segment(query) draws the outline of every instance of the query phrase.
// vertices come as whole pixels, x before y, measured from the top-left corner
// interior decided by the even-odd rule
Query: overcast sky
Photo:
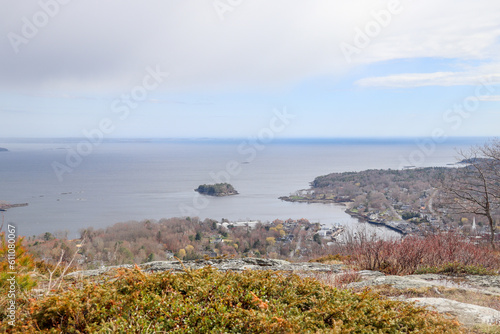
[[[439,133],[449,136],[500,136],[500,2],[496,0],[422,0],[418,1],[338,0],[151,0],[147,1],[111,0],[50,0],[30,1],[3,1],[0,20],[0,137],[82,137],[86,132],[102,128],[108,137],[243,137],[257,135],[269,127],[280,137],[367,137],[428,136]],[[282,125],[275,122],[276,113],[292,115]]]

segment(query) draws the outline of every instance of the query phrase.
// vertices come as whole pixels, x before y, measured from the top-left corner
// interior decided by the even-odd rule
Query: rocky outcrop
[[[388,285],[402,291],[402,295],[395,299],[412,302],[443,314],[457,318],[463,324],[468,326],[480,324],[496,325],[500,324],[500,311],[490,308],[456,301],[444,298],[406,298],[403,294],[405,290],[412,289],[429,288],[440,295],[439,289],[455,289],[459,291],[467,291],[480,295],[500,297],[500,276],[470,276],[455,278],[443,275],[431,274],[401,276],[385,275],[379,272],[373,271],[359,271],[362,281],[349,284],[347,287],[353,289],[359,289],[367,287]]]
[[[385,276],[384,277],[382,273],[380,276],[376,276],[362,281],[349,284],[348,288],[358,289],[372,286],[389,285],[397,289],[403,290],[408,289],[416,289],[424,287],[432,287],[433,284],[424,280],[416,278],[412,278],[409,276]]]
[[[500,276],[467,276],[466,279],[469,283],[475,286],[477,286],[484,290],[500,295]]]
[[[358,272],[362,281],[349,284],[346,288],[357,290],[369,287],[388,285],[401,291],[401,295],[396,299],[415,303],[456,318],[465,325],[488,324],[500,324],[500,311],[486,307],[465,303],[443,298],[405,298],[405,290],[427,288],[432,289],[438,294],[445,289],[454,289],[471,292],[475,294],[492,296],[496,298],[500,298],[500,276],[468,276],[455,279],[447,276],[434,274],[399,276],[388,275],[375,271],[364,270]],[[335,275],[340,275],[349,269],[341,264],[330,265],[312,262],[302,263],[293,263],[283,260],[255,258],[242,258],[240,259],[215,259],[180,262],[181,261],[156,261],[142,264],[137,267],[145,272],[152,273],[169,271],[174,272],[182,272],[187,269],[199,269],[208,266],[224,271],[269,270],[303,274],[312,273],[319,273]],[[89,270],[70,273],[65,277],[88,277],[101,275],[118,268],[134,268],[133,264],[120,266],[104,267],[94,270]]]
[[[496,295],[500,296],[500,276],[468,276],[457,279],[449,276],[434,274],[413,275],[401,276],[390,275],[386,276],[380,272],[372,271],[360,271],[359,274],[363,279],[362,281],[349,284],[348,288],[356,289],[373,286],[389,285],[397,289],[404,290],[409,289],[430,288],[434,287],[441,288],[454,288],[486,295]]]
[[[181,272],[187,269],[199,269],[208,266],[225,271],[229,270],[233,271],[256,270],[268,270],[290,272],[301,272],[305,271],[310,272],[341,273],[345,266],[340,264],[334,265],[327,265],[313,262],[301,263],[292,263],[287,261],[274,259],[250,258],[243,258],[239,259],[216,259],[180,262],[181,261],[156,261],[142,264],[137,266],[142,270],[146,272],[162,272],[166,271],[177,272]],[[104,267],[99,269],[74,272],[66,276],[84,276],[84,277],[101,275],[111,270],[119,268],[134,268],[133,264],[118,266]]]
[[[470,326],[481,324],[497,325],[500,324],[500,311],[485,307],[455,301],[443,298],[411,298],[406,301],[414,302],[418,305],[423,306],[429,309],[434,310],[440,313],[450,315],[457,318],[462,324]]]

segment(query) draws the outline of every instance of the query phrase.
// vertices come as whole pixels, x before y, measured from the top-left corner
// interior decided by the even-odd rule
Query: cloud
[[[4,36],[0,43],[0,90],[49,91],[80,95],[88,92],[113,93],[126,91],[138,83],[144,75],[146,67],[158,65],[172,74],[161,88],[171,91],[254,89],[269,89],[295,84],[314,77],[340,77],[358,65],[403,58],[434,57],[490,61],[499,54],[498,41],[500,37],[500,1],[478,0],[473,3],[463,0],[401,2],[402,12],[392,17],[389,24],[362,49],[351,64],[347,63],[339,47],[340,43],[353,43],[357,29],[364,30],[374,19],[373,13],[388,9],[388,1],[374,0],[345,1],[311,0],[307,2],[292,0],[225,2],[238,4],[222,15],[214,7],[214,1],[128,1],[118,0],[100,1],[96,0],[74,1],[59,6],[59,10],[25,43],[18,45],[19,52],[15,53],[8,36],[13,33],[21,36],[27,20],[33,22],[42,10],[40,4],[52,1],[12,1],[6,10],[0,11],[0,36]],[[397,84],[405,81],[422,86],[432,79],[448,84],[473,81],[477,75],[472,72],[467,74],[439,73],[430,78],[414,75],[390,78]],[[376,82],[371,78],[364,83]]]
[[[106,90],[121,91],[129,87],[142,78],[146,67],[158,65],[164,70],[173,74],[170,84],[171,89],[200,87],[207,88],[229,87],[243,85],[251,86],[280,84],[287,81],[311,75],[341,72],[343,65],[332,61],[339,52],[335,43],[337,27],[341,22],[329,24],[327,13],[331,13],[339,7],[324,1],[314,1],[309,4],[289,3],[272,4],[262,1],[244,4],[227,13],[224,22],[220,19],[210,0],[202,3],[195,1],[158,1],[138,2],[110,0],[106,2],[91,0],[83,2],[71,2],[60,9],[59,13],[26,44],[19,45],[19,53],[15,53],[9,40],[5,38],[0,46],[0,80],[4,86],[63,91],[80,90],[102,91]],[[6,36],[10,33],[22,34],[23,17],[30,18],[41,9],[13,3],[14,9],[0,13],[0,20],[8,23],[1,28],[0,35]]]
[[[500,95],[486,95],[484,96],[480,96],[477,98],[481,101],[496,102],[500,102]]]
[[[447,86],[470,85],[478,85],[484,82],[488,82],[488,84],[500,84],[500,72],[491,74],[483,73],[479,69],[474,72],[446,72],[424,73],[415,73],[394,75],[378,77],[369,77],[356,81],[356,85],[363,87],[387,87],[404,88],[428,86]]]

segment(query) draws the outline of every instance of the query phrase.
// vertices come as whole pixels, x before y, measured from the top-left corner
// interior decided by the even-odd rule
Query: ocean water
[[[402,168],[407,165],[430,166],[444,166],[457,161],[457,150],[482,141],[478,139],[450,140],[439,145],[421,140],[287,140],[263,145],[246,140],[212,141],[123,140],[106,142],[94,147],[80,161],[73,154],[82,140],[48,140],[35,142],[31,140],[0,140],[0,146],[10,150],[0,153],[0,200],[12,203],[29,203],[30,206],[10,209],[3,213],[4,222],[17,224],[19,235],[36,235],[46,232],[68,231],[70,237],[76,237],[80,229],[88,227],[100,228],[124,221],[189,216],[237,221],[250,220],[271,221],[275,219],[304,218],[327,225],[340,224],[353,228],[362,227],[379,234],[392,235],[391,231],[359,222],[345,213],[342,205],[291,203],[282,201],[277,198],[307,187],[315,177],[333,172],[356,171],[371,169]],[[240,195],[219,198],[200,196],[194,190],[199,184],[222,182],[231,182]],[[58,166],[59,174],[53,169]]]

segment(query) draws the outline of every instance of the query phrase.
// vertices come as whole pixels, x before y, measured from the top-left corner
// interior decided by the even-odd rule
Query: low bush
[[[498,273],[500,268],[500,257],[488,247],[474,244],[465,237],[455,233],[441,233],[443,234],[428,235],[424,237],[412,236],[399,240],[388,241],[361,236],[356,239],[351,240],[342,247],[342,254],[350,256],[346,262],[360,269],[381,271],[387,274],[402,275],[416,273],[420,270],[434,270],[446,273],[445,267],[448,266],[449,273],[453,273],[453,268],[481,273],[487,273],[491,274]]]
[[[326,264],[330,264],[341,263],[349,259],[349,257],[338,254],[330,254],[317,258],[315,258],[309,261],[310,262],[314,262]]]
[[[13,333],[165,333],[317,333],[460,333],[464,331],[457,322],[443,318],[436,313],[407,303],[385,299],[367,290],[357,294],[347,290],[339,290],[322,284],[315,280],[267,271],[223,272],[208,268],[176,274],[168,273],[146,275],[138,270],[121,270],[101,283],[87,282],[82,288],[70,288],[53,295],[30,301],[18,316],[17,327],[8,329]],[[3,322],[1,330],[8,330]]]
[[[464,265],[457,262],[453,262],[442,265],[438,267],[427,267],[423,266],[419,268],[416,272],[418,274],[434,273],[435,274],[442,274],[458,276],[467,275],[497,275],[498,273],[497,271],[486,268],[482,266],[470,265]]]
[[[15,242],[11,243],[7,242],[5,232],[0,232],[0,294],[6,294],[10,284],[9,283],[8,279],[14,277],[16,282],[17,290],[21,292],[27,291],[34,287],[37,283],[31,276],[32,272],[35,268],[35,261],[32,256],[23,245],[23,238],[16,238]],[[11,272],[15,272],[15,274],[11,274]],[[11,256],[9,259],[9,253]]]

